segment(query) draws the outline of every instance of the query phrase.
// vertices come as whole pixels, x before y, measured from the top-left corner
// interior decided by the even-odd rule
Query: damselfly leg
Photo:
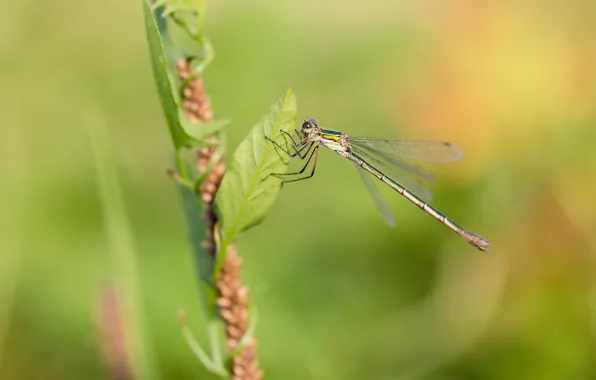
[[[294,134],[295,133],[297,137],[297,141],[293,139],[292,135],[286,131],[284,130],[280,130],[280,134],[281,133],[289,137],[291,140],[294,146],[297,146],[302,140],[301,136],[300,136],[296,130],[294,130]]]
[[[291,134],[283,130],[281,132],[292,140],[292,147],[295,152],[290,152],[289,150],[285,149],[278,143],[274,140],[268,137],[265,138],[275,144],[273,145],[291,158],[298,156],[301,160],[305,160],[308,155],[308,158],[303,167],[298,172],[282,173],[271,173],[262,179],[264,180],[270,176],[272,176],[283,179],[288,176],[296,175],[300,175],[304,173],[314,157],[314,162],[310,173],[302,177],[285,180],[282,181],[282,185],[286,183],[299,181],[313,177],[316,169],[319,149],[320,145],[315,142],[309,142],[305,140],[300,140],[297,142],[292,138]],[[294,131],[299,138],[298,132]],[[304,152],[304,154],[300,153]]]
[[[303,174],[308,166],[310,162],[314,156],[314,161],[311,172],[309,174],[302,177],[285,180],[282,181],[282,185],[286,183],[295,182],[311,178],[314,176],[317,164],[320,145],[316,144],[316,145],[310,154],[305,164],[300,171],[296,172],[288,173],[272,173],[269,175],[279,178],[285,178],[286,176],[297,175]],[[315,144],[311,143],[311,147]],[[301,157],[302,161],[305,159]]]
[[[310,145],[308,141],[302,141],[297,143],[292,139],[293,143],[292,144],[292,148],[294,148],[294,152],[291,152],[287,149],[281,146],[278,142],[271,138],[265,135],[265,139],[271,142],[275,147],[279,149],[291,158],[292,158],[298,155],[302,159],[306,158],[306,154],[303,156],[299,154]],[[288,132],[282,131],[283,132],[287,133]]]
[[[285,156],[288,156],[288,152],[291,146],[295,150],[298,143],[293,139],[292,135],[285,131],[286,130],[281,130],[279,135],[282,135],[284,141],[283,142],[286,149],[282,149],[285,154],[282,155],[280,152],[280,148],[279,143],[273,145],[274,148],[278,156],[286,166],[289,164],[291,157],[286,160]],[[267,141],[273,140],[266,136]],[[303,159],[306,154],[306,152],[304,156],[298,155]],[[297,140],[300,141],[300,136]],[[294,132],[298,135],[296,131]]]

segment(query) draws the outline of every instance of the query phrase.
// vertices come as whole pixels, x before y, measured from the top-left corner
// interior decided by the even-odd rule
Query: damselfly
[[[463,157],[458,148],[446,142],[423,140],[390,140],[367,138],[354,138],[340,132],[321,128],[313,118],[301,124],[302,137],[296,132],[297,140],[287,131],[280,131],[285,140],[289,137],[291,141],[291,150],[287,145],[283,146],[270,137],[265,137],[278,148],[290,157],[299,157],[307,162],[300,171],[292,173],[274,173],[270,175],[282,178],[293,175],[302,175],[314,157],[311,173],[300,177],[284,180],[283,183],[298,181],[312,177],[315,173],[319,150],[321,146],[328,148],[351,161],[356,165],[360,174],[376,205],[390,225],[394,224],[393,215],[379,190],[364,172],[366,171],[386,184],[440,222],[465,239],[479,250],[484,251],[491,245],[488,240],[459,226],[408,189],[418,190],[419,194],[428,200],[430,193],[422,185],[420,181],[410,181],[413,179],[430,181],[434,178],[423,169],[406,161],[445,163],[458,161]],[[399,177],[402,185],[396,181],[395,168],[402,173]]]

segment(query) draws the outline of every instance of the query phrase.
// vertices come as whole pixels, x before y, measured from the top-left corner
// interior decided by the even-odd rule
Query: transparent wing
[[[393,215],[388,204],[380,191],[373,181],[371,175],[359,166],[355,164],[356,168],[362,179],[365,185],[375,204],[389,225],[393,227],[395,224],[395,220]]]
[[[447,142],[428,140],[391,140],[355,137],[347,139],[351,146],[357,146],[365,150],[372,151],[379,151],[392,156],[419,161],[423,162],[444,163],[456,162],[462,159],[463,155],[457,147]]]
[[[424,186],[423,181],[430,182],[434,181],[434,177],[429,173],[422,169],[379,152],[371,152],[363,150],[357,147],[352,147],[353,152],[355,153],[389,177],[410,191],[428,201],[432,201],[432,193]]]
[[[426,181],[431,182],[435,180],[434,176],[422,168],[414,164],[406,162],[396,156],[392,156],[382,151],[376,150],[361,146],[355,145],[352,147],[352,151],[373,159],[384,164],[386,168],[390,168],[394,166],[402,170],[412,174]]]

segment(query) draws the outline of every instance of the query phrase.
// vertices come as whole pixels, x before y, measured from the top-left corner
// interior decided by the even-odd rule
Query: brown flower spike
[[[241,260],[237,255],[236,246],[230,246],[227,253],[227,257],[218,276],[216,284],[219,295],[217,302],[220,309],[220,315],[225,323],[226,342],[229,353],[234,352],[248,328],[248,289],[241,283]],[[220,160],[213,167],[204,182],[199,189],[205,212],[204,216],[206,223],[206,238],[202,246],[215,257],[215,243],[213,232],[217,219],[214,209],[213,202],[225,171],[225,164]],[[213,121],[213,115],[209,99],[200,76],[196,76],[183,91],[183,107],[191,121],[207,123]],[[259,368],[256,339],[252,337],[244,348],[237,356],[233,358],[231,371],[233,380],[260,380],[264,375]],[[199,172],[204,172],[219,147],[215,145],[197,151],[197,168]],[[176,64],[180,80],[185,81],[191,73],[191,68],[189,62],[185,60],[179,60]],[[210,142],[217,142],[217,136],[209,136]]]

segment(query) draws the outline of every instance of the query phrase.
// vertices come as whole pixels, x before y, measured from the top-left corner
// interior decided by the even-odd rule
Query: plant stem
[[[219,272],[212,276],[217,279],[216,284],[220,316],[225,324],[226,342],[229,355],[234,351],[248,330],[248,289],[242,285],[240,268],[241,260],[237,255],[235,246],[231,245],[227,248],[227,258]],[[218,222],[214,207],[215,195],[220,185],[225,169],[224,164],[218,151],[219,147],[215,145],[198,150],[196,154],[198,172],[206,176],[199,187],[198,191],[204,206],[205,234],[206,238],[202,245],[204,249],[210,253],[212,258],[216,260],[216,230]],[[182,89],[183,99],[182,104],[190,121],[209,123],[214,119],[207,93],[203,85],[201,76],[197,75]],[[255,338],[251,337],[245,348],[237,355],[231,359],[231,369],[233,378],[240,380],[257,380],[262,378],[262,372],[259,368]],[[212,352],[212,360],[216,365],[222,363],[221,355],[217,341],[217,325],[216,321],[211,321],[208,326]],[[189,77],[193,71],[189,62],[181,59],[176,65],[178,71],[180,82],[186,84]],[[214,142],[218,141],[217,135],[205,138]]]

